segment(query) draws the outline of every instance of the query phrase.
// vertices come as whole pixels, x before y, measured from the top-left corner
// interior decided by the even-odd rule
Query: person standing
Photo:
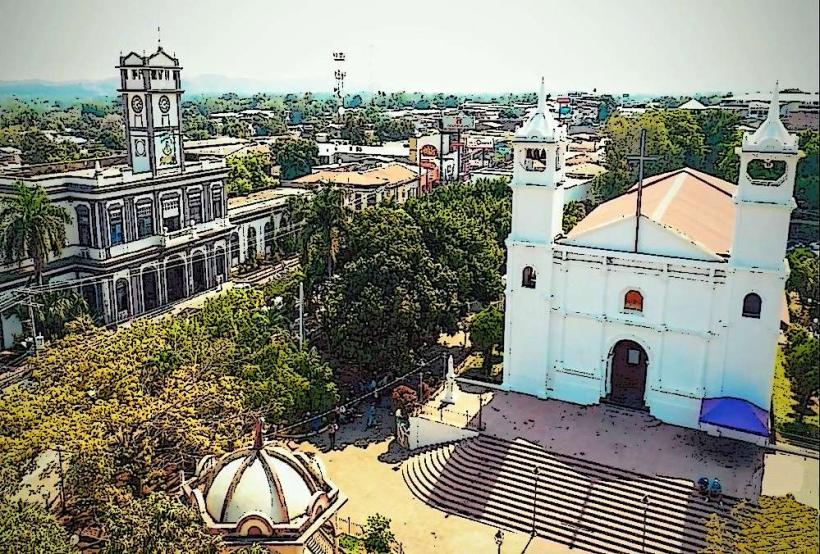
[[[336,442],[336,434],[339,428],[338,424],[334,421],[329,425],[328,429],[328,433],[330,444],[329,450],[334,450]]]

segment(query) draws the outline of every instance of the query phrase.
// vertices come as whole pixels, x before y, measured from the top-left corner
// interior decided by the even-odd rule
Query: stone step
[[[532,531],[533,520],[532,507],[527,508],[508,504],[493,496],[489,490],[473,487],[466,488],[453,483],[448,483],[442,487],[431,483],[433,478],[422,462],[410,466],[411,474],[417,483],[417,487],[424,491],[420,496],[422,500],[448,512],[455,513],[499,527],[527,533]],[[626,554],[635,552],[634,545],[597,529],[580,527],[573,522],[555,515],[536,512],[535,524],[538,535],[554,542],[570,545],[575,548],[598,554]],[[669,549],[658,550],[648,546],[645,552],[669,554]]]
[[[616,537],[628,544],[635,535],[640,536],[643,531],[642,519],[625,518],[616,511],[601,509],[590,501],[571,499],[542,487],[540,483],[537,498],[534,495],[534,482],[526,483],[523,491],[520,483],[510,483],[504,477],[497,477],[493,482],[485,484],[492,492],[492,500],[506,506],[516,506],[531,513],[533,507],[537,507],[537,513],[547,514],[555,519],[573,524],[586,522],[611,537]],[[651,525],[647,519],[647,545],[652,544],[658,551],[665,552],[697,551],[703,544],[702,540],[694,539],[683,534],[679,537],[671,536],[669,529]],[[429,453],[421,461],[442,483],[446,483],[448,487],[461,486],[469,488],[479,483],[462,473],[466,473],[463,468],[453,468],[451,472],[442,469],[439,453]]]
[[[614,524],[621,524],[641,529],[643,525],[644,505],[639,501],[625,501],[617,492],[611,493],[598,482],[585,482],[557,479],[555,475],[547,472],[539,476],[538,499],[551,502],[576,514],[598,514],[601,518]],[[652,528],[661,536],[667,537],[676,542],[685,541],[701,546],[703,533],[691,529],[703,528],[704,518],[691,516],[685,511],[669,510],[657,502],[646,507],[647,526]],[[532,498],[534,487],[533,465],[528,471],[510,468],[506,459],[492,484],[498,490],[499,486],[511,493]],[[480,478],[487,468],[476,460],[461,459],[464,454],[462,450],[457,450],[444,462],[439,458],[440,463],[447,463],[442,472],[460,472]]]

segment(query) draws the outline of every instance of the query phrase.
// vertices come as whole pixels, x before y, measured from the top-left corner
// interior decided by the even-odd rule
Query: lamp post
[[[503,532],[499,529],[496,533],[494,537],[496,545],[497,545],[497,550],[498,554],[501,554],[501,547],[503,543],[504,537],[504,536]]]
[[[642,540],[642,552],[646,553],[645,552],[646,524],[647,514],[647,510],[650,500],[649,495],[645,494],[642,498],[643,508],[643,517]]]
[[[537,534],[536,529],[536,519],[537,497],[539,481],[540,467],[536,466],[533,471],[535,477],[534,484],[534,496],[533,500],[532,523],[532,536],[535,536]]]

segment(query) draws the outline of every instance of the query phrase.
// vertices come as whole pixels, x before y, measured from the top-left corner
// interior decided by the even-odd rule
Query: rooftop
[[[376,187],[404,183],[418,178],[418,173],[409,166],[397,163],[389,163],[368,169],[355,171],[347,170],[336,171],[332,170],[324,170],[293,180],[292,184],[304,185],[325,183],[347,186],[353,186]]]

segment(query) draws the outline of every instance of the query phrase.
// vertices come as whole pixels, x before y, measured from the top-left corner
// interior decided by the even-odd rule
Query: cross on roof
[[[633,252],[638,252],[638,246],[642,195],[644,172],[644,162],[658,160],[658,156],[646,156],[646,129],[641,129],[639,143],[639,153],[636,155],[631,155],[627,156],[627,163],[638,163],[639,172],[638,179],[637,199],[636,204],[636,222]]]

